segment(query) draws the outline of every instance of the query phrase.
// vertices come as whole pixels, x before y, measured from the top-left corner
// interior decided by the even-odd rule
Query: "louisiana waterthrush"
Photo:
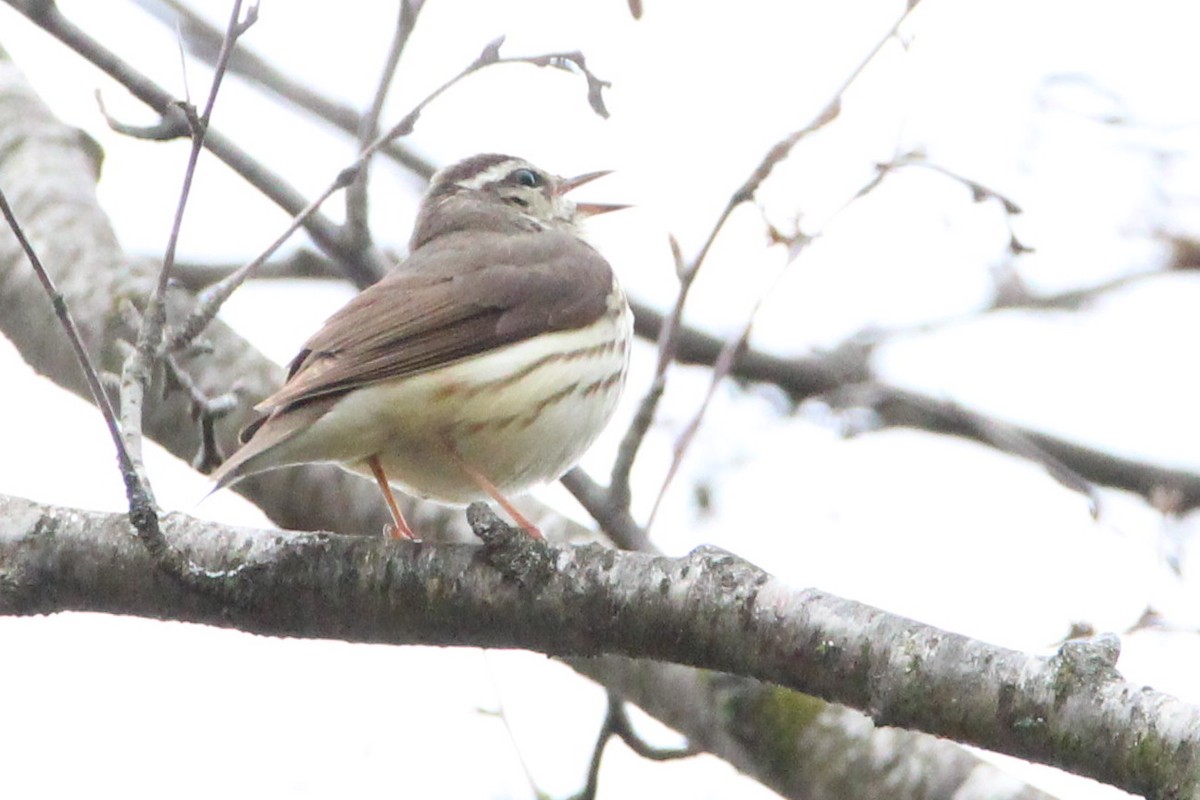
[[[251,474],[295,464],[328,461],[376,480],[392,513],[396,535],[415,539],[390,490],[391,483],[412,495],[450,505],[492,498],[532,535],[541,534],[507,499],[537,484],[557,479],[579,459],[610,419],[626,376],[633,316],[609,262],[581,238],[577,225],[581,218],[625,207],[571,202],[564,194],[607,173],[602,171],[564,180],[513,156],[487,154],[470,157],[435,174],[423,199],[404,262],[333,315],[291,362],[285,386],[255,407],[265,415],[242,431],[243,445],[214,474],[218,489]]]

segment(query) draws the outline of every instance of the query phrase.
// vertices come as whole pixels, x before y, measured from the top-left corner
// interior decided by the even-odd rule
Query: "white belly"
[[[463,461],[507,495],[518,494],[539,483],[555,480],[575,464],[603,429],[616,406],[627,368],[633,318],[619,288],[610,299],[610,312],[587,328],[545,335],[430,372],[354,390],[290,443],[297,456],[309,448],[353,471],[371,476],[364,459],[377,454],[390,482],[411,495],[459,505],[488,497],[462,467]]]

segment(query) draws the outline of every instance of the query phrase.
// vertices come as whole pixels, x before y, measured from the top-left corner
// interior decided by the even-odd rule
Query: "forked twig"
[[[1014,256],[1033,252],[1033,248],[1026,245],[1017,238],[1013,225],[1013,218],[1022,213],[1022,208],[1007,196],[977,181],[936,163],[928,161],[920,153],[909,153],[888,164],[877,165],[881,171],[906,167],[916,167],[928,169],[960,183],[970,191],[975,202],[980,203],[993,199],[1000,203],[1005,213],[1005,219],[1009,234],[1009,250]]]
[[[550,67],[570,72],[577,71],[584,76],[588,87],[588,101],[594,112],[603,117],[609,116],[602,94],[603,89],[611,85],[608,81],[601,80],[588,69],[584,55],[579,51],[549,53],[535,56],[502,57],[499,52],[506,37],[500,36],[487,44],[477,58],[457,74],[435,89],[414,107],[388,131],[377,138],[364,152],[371,154],[387,141],[410,134],[425,108],[447,90],[468,76],[486,67],[502,64],[528,64],[540,67]]]
[[[599,771],[606,746],[613,736],[617,736],[639,756],[647,760],[660,761],[676,760],[697,755],[703,751],[691,745],[683,748],[659,748],[649,745],[634,731],[625,709],[624,700],[611,690],[608,694],[608,705],[605,719],[599,732],[590,763],[585,788],[571,800],[594,800],[598,789]]]
[[[197,300],[195,307],[186,320],[169,334],[165,349],[173,354],[190,346],[215,318],[221,307],[238,288],[287,241],[326,200],[337,191],[351,184],[357,168],[357,163],[340,172],[330,184],[303,209],[293,217],[286,228],[254,259],[234,271],[204,291]]]
[[[562,483],[599,525],[616,546],[622,549],[649,552],[655,551],[645,531],[633,518],[627,506],[620,503],[611,491],[602,486],[593,479],[580,467],[576,466],[561,478]]]
[[[222,457],[217,441],[215,426],[216,421],[236,409],[238,402],[236,392],[227,392],[216,397],[209,397],[196,383],[187,371],[178,364],[176,355],[170,353],[162,353],[162,362],[164,369],[164,395],[171,391],[180,390],[186,394],[191,406],[193,419],[197,422],[200,432],[201,442],[191,465],[200,473],[209,473],[220,464]]]
[[[166,318],[165,299],[183,220],[200,154],[230,53],[238,38],[253,25],[257,18],[257,5],[249,5],[245,19],[241,17],[242,0],[234,0],[225,40],[203,112],[197,116],[192,106],[183,107],[192,131],[192,143],[158,281],[142,319],[135,350],[125,361],[121,379],[121,408],[122,430],[129,455],[138,471],[144,475],[141,459],[143,397],[152,380],[153,368],[156,363]],[[148,482],[144,481],[147,494],[151,493]]]

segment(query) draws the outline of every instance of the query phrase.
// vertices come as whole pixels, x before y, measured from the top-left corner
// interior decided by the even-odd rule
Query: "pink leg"
[[[416,536],[405,520],[392,492],[385,473],[377,455],[373,455],[366,460],[384,496],[385,501],[389,508],[395,524],[388,532],[394,538],[400,539],[417,540]]]
[[[488,478],[470,465],[459,454],[451,445],[450,451],[454,456],[459,465],[468,476],[486,493],[501,506],[519,527],[523,529],[535,539],[545,539],[538,527],[517,509],[499,490]]]

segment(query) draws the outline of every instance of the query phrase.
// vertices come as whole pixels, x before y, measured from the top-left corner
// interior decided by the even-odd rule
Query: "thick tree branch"
[[[381,76],[370,105],[362,117],[357,132],[357,148],[360,152],[366,149],[379,134],[379,122],[385,101],[405,47],[414,29],[424,1],[400,0],[396,27]],[[369,229],[369,197],[368,186],[371,163],[368,159],[358,171],[346,194],[346,220],[343,231],[346,237],[362,246],[371,243],[371,233]]]
[[[135,538],[126,516],[55,508],[15,498],[0,498],[0,613],[23,615],[85,610],[205,623],[263,634],[406,644],[519,647],[568,658],[612,655],[672,662],[760,680],[862,709],[878,724],[912,728],[1060,767],[1153,798],[1200,798],[1200,710],[1165,694],[1124,682],[1114,667],[1120,646],[1114,635],[1068,642],[1051,658],[1036,657],[978,642],[813,589],[797,590],[731,554],[708,546],[676,559],[586,545],[560,548],[517,535],[476,546],[401,543],[378,537],[296,534],[219,526],[178,514],[163,516],[164,534],[194,562],[229,578],[219,594],[191,591],[164,577]]]

